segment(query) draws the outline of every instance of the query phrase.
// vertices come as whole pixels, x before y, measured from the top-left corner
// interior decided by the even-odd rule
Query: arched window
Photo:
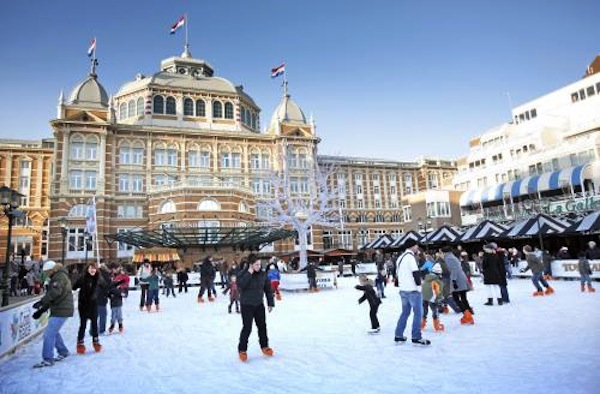
[[[206,115],[205,103],[204,100],[198,99],[200,100],[196,100],[196,116],[201,117],[205,117]]]
[[[184,100],[184,104],[183,108],[184,112],[184,116],[194,116],[194,105],[193,100],[189,98],[185,98]]]
[[[222,103],[219,101],[214,101],[213,104],[213,118],[221,118],[223,117],[222,110]]]
[[[121,103],[119,107],[119,120],[122,120],[127,118],[127,104],[125,103]]]
[[[173,115],[177,114],[176,113],[176,102],[174,97],[170,96],[166,98],[166,114]]]
[[[162,114],[164,114],[164,100],[162,96],[156,95],[158,96],[154,96],[153,101],[153,113]]]
[[[136,111],[136,105],[134,100],[130,100],[128,103],[128,117],[134,117],[136,114],[135,109]]]
[[[247,124],[246,117],[246,108],[242,106],[241,107],[240,112],[240,116],[242,123]]]
[[[239,203],[239,212],[244,212],[244,213],[248,212],[248,208],[247,204],[243,201]]]
[[[251,126],[253,129],[257,129],[257,119],[256,114],[253,113],[251,117]]]
[[[119,163],[124,165],[129,164],[131,164],[132,160],[132,154],[130,146],[128,142],[124,142],[119,148]]]
[[[88,160],[96,160],[98,157],[98,142],[97,138],[93,136],[90,136],[86,139],[85,144],[85,159]]]
[[[225,118],[228,119],[233,119],[233,104],[229,102],[226,102],[224,106],[225,110]]]
[[[143,116],[144,114],[144,101],[142,97],[139,97],[137,100],[137,116]]]
[[[220,206],[219,205],[216,201],[207,199],[200,202],[198,206],[198,210],[201,211],[216,211],[220,210]]]
[[[84,155],[84,141],[82,136],[80,135],[75,135],[71,138],[69,146],[70,152],[70,159],[76,160],[80,160],[83,159]]]
[[[87,206],[84,204],[76,204],[70,208],[68,215],[68,217],[75,218],[81,218],[85,217],[86,210]]]
[[[160,206],[158,212],[159,214],[170,213],[174,213],[178,210],[176,210],[176,205],[171,199],[164,201]]]

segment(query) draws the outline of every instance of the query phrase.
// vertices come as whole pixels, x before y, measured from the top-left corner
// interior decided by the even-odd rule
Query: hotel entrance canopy
[[[115,241],[142,248],[159,247],[182,249],[214,247],[231,247],[243,250],[259,250],[261,246],[279,240],[295,236],[296,231],[263,226],[247,227],[194,227],[176,226],[170,227],[164,226],[152,229],[134,229],[104,236],[110,244]]]
[[[583,185],[583,180],[588,178],[584,175],[585,168],[590,168],[590,164],[585,164],[560,170],[527,177],[481,189],[467,191],[461,195],[460,202],[460,206],[464,207],[495,202],[502,202],[504,198],[510,200],[524,196],[560,189],[565,186],[572,190],[573,187]]]

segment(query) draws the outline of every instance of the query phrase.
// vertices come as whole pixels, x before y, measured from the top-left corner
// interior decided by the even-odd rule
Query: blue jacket
[[[278,269],[270,269],[267,274],[270,281],[280,281],[281,275]]]

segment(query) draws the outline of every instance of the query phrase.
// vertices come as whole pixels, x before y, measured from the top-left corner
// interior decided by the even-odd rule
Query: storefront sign
[[[0,311],[0,359],[12,351],[19,345],[27,340],[42,330],[46,326],[49,312],[44,313],[41,318],[37,320],[33,319],[32,315],[34,311],[32,305],[39,299],[33,299],[25,303],[14,306],[10,306]]]

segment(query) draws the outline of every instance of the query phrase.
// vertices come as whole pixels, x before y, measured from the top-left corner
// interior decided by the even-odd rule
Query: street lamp
[[[10,255],[12,231],[12,227],[14,223],[14,219],[21,216],[23,213],[17,209],[21,202],[21,198],[25,196],[6,186],[2,186],[0,189],[0,206],[2,207],[4,214],[8,220],[8,229],[6,243],[7,241],[5,263],[3,272],[2,295],[2,306],[7,306],[9,303],[10,275]]]
[[[65,251],[66,239],[68,231],[69,230],[67,226],[68,223],[66,218],[64,217],[59,220],[61,230],[62,240],[62,255],[61,262],[64,267],[65,263]]]
[[[418,223],[419,229],[420,231],[424,231],[425,236],[424,237],[425,241],[426,253],[429,253],[428,239],[427,236],[432,223],[431,218],[427,217],[425,222],[423,222],[419,217]]]

